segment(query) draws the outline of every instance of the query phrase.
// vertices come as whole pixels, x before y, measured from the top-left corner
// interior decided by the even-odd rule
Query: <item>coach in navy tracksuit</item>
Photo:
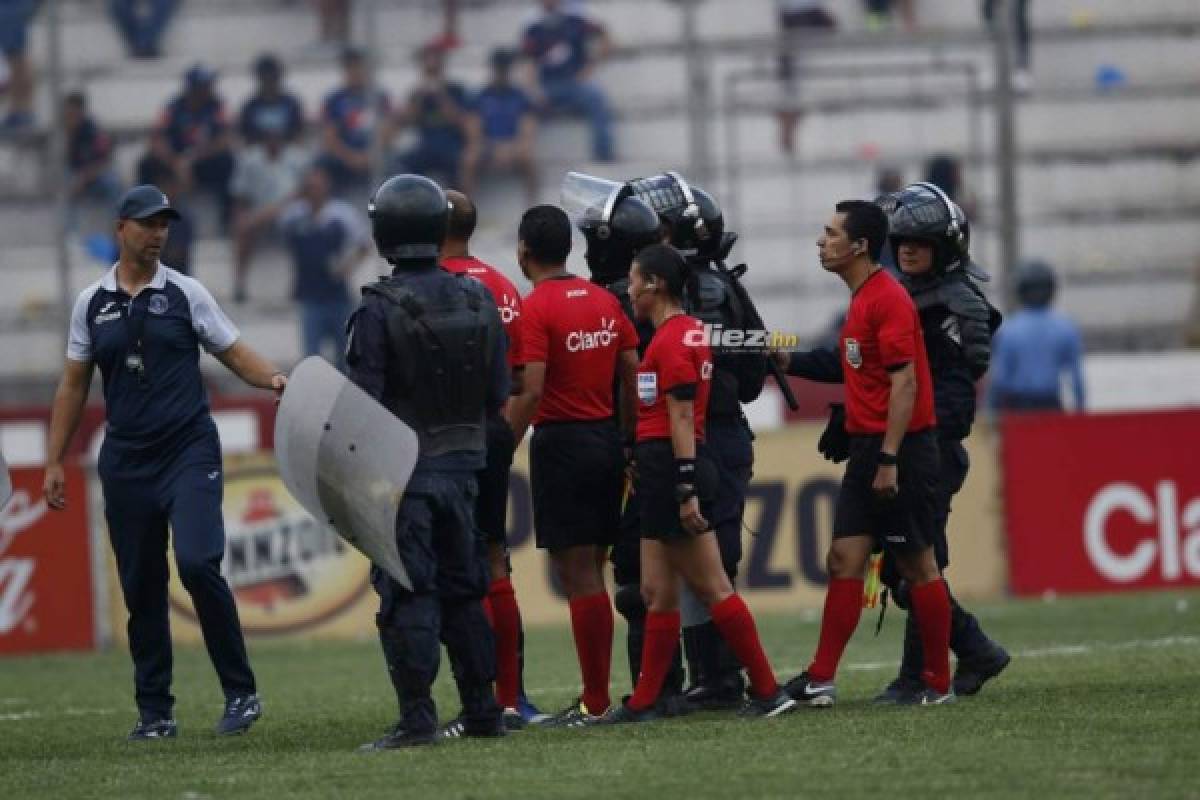
[[[251,386],[281,391],[287,379],[240,340],[238,332],[203,285],[158,263],[170,219],[179,217],[164,194],[152,185],[131,189],[121,201],[116,229],[120,255],[114,267],[80,294],[73,309],[64,372],[54,401],[44,491],[50,507],[61,510],[65,504],[62,461],[85,405],[94,365],[101,370],[108,425],[98,461],[107,521],[129,617],[128,636],[133,660],[139,720],[129,738],[152,739],[176,735],[171,692],[172,653],[168,620],[168,525],[173,533],[176,565],[180,579],[193,601],[207,648],[225,693],[225,710],[216,731],[223,734],[244,732],[262,713],[248,661],[234,598],[220,571],[225,539],[221,507],[223,486],[220,445],[199,368],[200,345]]]

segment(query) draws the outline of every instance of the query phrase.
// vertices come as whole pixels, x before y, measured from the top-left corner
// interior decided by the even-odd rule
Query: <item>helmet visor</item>
[[[581,227],[587,224],[608,223],[617,203],[629,189],[625,184],[594,176],[576,172],[568,172],[563,181],[560,192],[561,206],[576,227]]]

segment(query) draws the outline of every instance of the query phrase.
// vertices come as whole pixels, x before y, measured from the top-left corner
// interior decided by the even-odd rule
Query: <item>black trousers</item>
[[[170,691],[173,659],[168,618],[168,526],[172,532],[177,572],[193,602],[207,650],[227,698],[256,691],[255,678],[250,668],[234,598],[219,569],[226,545],[221,505],[223,493],[221,453],[215,425],[207,415],[166,444],[150,449],[127,448],[110,438],[105,441],[98,462],[111,544],[116,558],[122,592],[129,616],[127,627],[130,651],[135,665],[136,702],[144,718],[170,717],[175,700]]]

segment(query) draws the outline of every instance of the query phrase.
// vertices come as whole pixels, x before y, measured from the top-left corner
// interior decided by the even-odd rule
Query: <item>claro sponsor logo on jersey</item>
[[[1200,578],[1200,497],[1193,498],[1182,507],[1176,483],[1168,479],[1157,482],[1152,495],[1134,484],[1119,481],[1109,484],[1096,493],[1085,511],[1083,526],[1084,546],[1091,563],[1102,576],[1116,583],[1134,582],[1146,577],[1151,570],[1157,570],[1164,582],[1179,582],[1187,576],[1193,579]],[[1122,545],[1118,546],[1113,542],[1118,524],[1122,529]],[[1131,517],[1137,532],[1134,540],[1127,536]]]
[[[566,347],[569,352],[577,352],[610,347],[616,342],[618,334],[615,329],[617,319],[604,317],[601,321],[601,328],[593,331],[575,331],[568,334],[566,338]]]
[[[369,563],[329,528],[317,522],[290,496],[273,467],[264,465],[247,468],[227,468],[224,508],[227,542],[222,569],[235,595],[245,630],[253,634],[274,634],[301,631],[334,618],[348,610],[369,588]],[[195,619],[181,587],[173,585],[173,606],[190,619]]]

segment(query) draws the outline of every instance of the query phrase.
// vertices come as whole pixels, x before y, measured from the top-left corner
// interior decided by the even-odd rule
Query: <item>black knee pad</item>
[[[643,620],[648,612],[639,585],[624,584],[618,586],[613,598],[614,606],[618,612],[628,621]]]

